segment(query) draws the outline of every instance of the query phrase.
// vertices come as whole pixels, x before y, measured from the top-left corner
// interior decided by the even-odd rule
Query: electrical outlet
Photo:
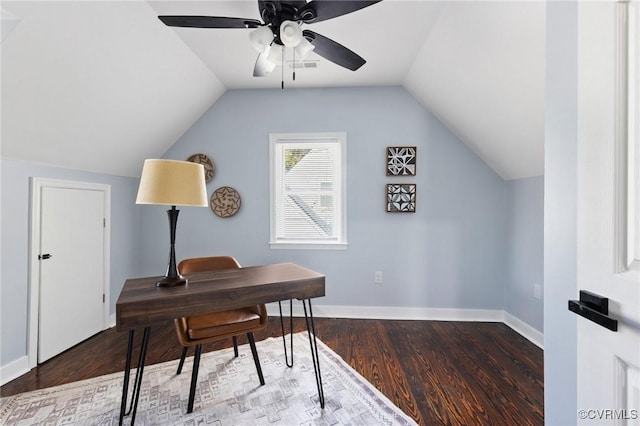
[[[537,299],[541,299],[541,297],[542,289],[540,284],[534,284],[534,297]]]
[[[381,271],[377,271],[375,272],[374,273],[374,283],[381,284],[383,283],[383,276]]]

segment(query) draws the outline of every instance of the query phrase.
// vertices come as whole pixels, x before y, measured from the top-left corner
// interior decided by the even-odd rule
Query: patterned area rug
[[[191,356],[186,360],[182,375],[176,376],[177,360],[149,366],[145,370],[136,420],[136,425],[342,425],[412,425],[416,424],[329,348],[318,340],[318,348],[325,398],[325,409],[320,409],[307,332],[294,334],[294,368],[288,368],[285,363],[282,338],[270,338],[256,343],[266,384],[260,387],[249,345],[239,347],[240,357],[233,358],[233,348],[202,354],[193,414],[186,414],[191,372]],[[91,379],[17,395],[0,399],[0,425],[118,425],[123,373],[115,373]],[[126,417],[125,425],[131,420]]]

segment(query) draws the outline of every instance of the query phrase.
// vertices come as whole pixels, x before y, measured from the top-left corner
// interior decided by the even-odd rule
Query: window
[[[346,133],[319,133],[317,134],[270,134],[270,146],[271,236],[270,247],[275,248],[305,248],[346,249]]]

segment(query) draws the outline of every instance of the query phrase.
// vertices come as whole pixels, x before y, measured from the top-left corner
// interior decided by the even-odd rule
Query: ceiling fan
[[[314,31],[301,29],[302,24],[312,24],[348,14],[382,1],[342,0],[291,0],[287,1],[265,0],[258,0],[258,8],[262,21],[246,18],[203,16],[185,16],[167,15],[158,17],[165,25],[175,27],[208,28],[248,28],[255,29],[248,36],[259,54],[253,72],[254,77],[265,76],[272,72],[277,64],[283,62],[285,47],[292,47],[294,61],[303,59],[311,51],[338,65],[353,71],[357,70],[366,63],[364,59],[344,46]]]

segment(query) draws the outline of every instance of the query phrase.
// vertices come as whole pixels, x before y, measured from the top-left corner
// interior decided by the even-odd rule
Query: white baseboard
[[[313,305],[313,317],[338,318],[368,319],[413,320],[456,321],[472,321],[503,322],[503,311],[499,310],[450,309],[434,308],[381,307],[351,306]],[[293,305],[293,316],[304,316],[302,304],[296,301]],[[278,303],[267,304],[268,315],[279,315]],[[289,304],[283,301],[283,314],[287,315],[289,311]]]
[[[543,349],[544,335],[539,331],[516,317],[505,311],[504,314],[504,318],[503,322],[508,326],[521,335],[537,346]]]
[[[111,313],[109,319],[109,323],[108,327],[111,328],[115,326],[116,324],[116,315],[115,313]]]
[[[0,385],[3,385],[13,380],[30,371],[28,357],[24,356],[20,358],[0,367]]]
[[[348,306],[313,305],[313,317],[336,318],[369,319],[411,320],[452,321],[485,322],[502,322],[539,347],[543,349],[543,334],[516,317],[502,310],[456,309],[430,308],[382,307]],[[301,302],[295,301],[293,305],[293,315],[297,317],[305,315]],[[277,303],[267,304],[268,315],[279,316],[279,308]],[[289,304],[283,301],[282,307],[285,317],[289,312]]]

